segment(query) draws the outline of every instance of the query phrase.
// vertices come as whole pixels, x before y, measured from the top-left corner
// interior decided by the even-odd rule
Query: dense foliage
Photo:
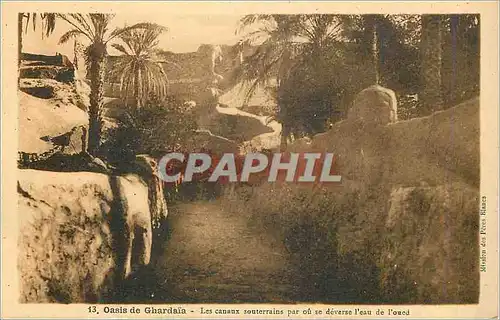
[[[399,119],[406,119],[427,114],[453,105],[479,94],[479,17],[475,15],[313,15],[295,16],[267,15],[261,16],[251,15],[242,19],[242,26],[253,26],[255,30],[247,33],[244,39],[258,47],[236,73],[243,79],[255,83],[269,83],[269,79],[279,79],[274,88],[277,106],[276,118],[284,125],[284,135],[303,136],[325,131],[330,124],[344,118],[354,94],[371,84],[379,84],[394,90],[399,98]]]
[[[239,30],[241,41],[234,46],[234,52],[249,47],[253,48],[235,68],[232,80],[250,82],[247,92],[247,101],[257,88],[264,86],[271,90],[277,106],[274,116],[282,125],[282,145],[287,143],[287,139],[312,135],[327,130],[330,125],[344,118],[355,94],[369,85],[379,84],[395,91],[398,99],[398,117],[402,120],[425,115],[454,105],[479,94],[479,33],[479,15],[469,14],[441,15],[333,15],[329,14],[285,15],[281,14],[263,15],[252,14],[242,18]],[[60,39],[61,44],[75,37],[87,38],[88,46],[86,52],[89,78],[91,87],[89,115],[89,152],[94,154],[101,141],[102,112],[104,79],[108,42],[119,39],[122,43],[114,43],[113,47],[122,53],[113,69],[108,71],[120,80],[120,88],[125,105],[132,100],[132,107],[142,107],[153,95],[164,101],[167,94],[168,79],[161,63],[156,54],[159,36],[167,29],[149,22],[112,30],[107,30],[113,14],[41,14],[43,34],[49,35],[53,30],[57,19],[65,21],[70,28]],[[30,22],[36,27],[37,14],[19,14],[20,41],[22,45],[22,33]],[[151,143],[156,143],[159,137],[149,136]],[[160,139],[178,139],[174,136]],[[130,118],[138,116],[134,111]],[[172,104],[163,101],[158,104]]]
[[[185,112],[184,104],[173,97],[167,97],[161,101],[155,99],[148,101],[141,109],[133,109],[124,113],[121,117],[119,125],[113,128],[108,131],[108,138],[101,148],[101,152],[108,161],[112,163],[117,163],[134,159],[135,155],[140,154],[151,154],[159,157],[163,155],[167,152],[182,151],[185,144],[191,137],[196,127],[196,123],[194,117],[190,114]]]

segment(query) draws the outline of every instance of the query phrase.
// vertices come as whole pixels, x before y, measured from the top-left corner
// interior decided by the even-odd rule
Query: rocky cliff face
[[[24,61],[21,67],[21,74],[19,98],[19,165],[26,166],[40,160],[44,160],[56,153],[74,154],[86,149],[86,128],[88,124],[88,117],[86,111],[89,105],[89,87],[70,66],[50,65],[45,56],[31,56],[42,60],[38,61]]]

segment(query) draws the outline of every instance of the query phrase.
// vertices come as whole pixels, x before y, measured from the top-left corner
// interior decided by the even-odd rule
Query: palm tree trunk
[[[74,42],[73,51],[74,55],[73,62],[75,70],[79,69],[78,68],[78,51],[77,40],[75,37]]]
[[[139,70],[135,70],[134,79],[134,95],[135,103],[133,107],[136,110],[140,108],[141,106],[139,87],[140,83],[139,74]]]
[[[369,49],[370,59],[372,64],[371,68],[373,76],[372,81],[376,84],[380,83],[379,61],[378,52],[378,40],[377,27],[379,15],[372,14],[364,15],[364,26],[365,24],[364,32],[364,36],[366,43],[366,47],[368,51]]]
[[[284,53],[283,51],[282,61],[279,67],[277,79],[277,102],[279,109],[279,118],[282,125],[281,137],[280,150],[282,151],[286,150],[287,146],[287,140],[289,136],[290,132],[290,125],[288,122],[288,118],[286,115],[287,112],[286,107],[282,101],[283,92],[282,91],[285,81],[287,81],[290,66],[291,54],[290,48],[285,48]]]
[[[289,127],[287,123],[283,122],[282,125],[281,137],[280,144],[280,151],[282,152],[286,151],[288,144],[288,136],[290,135],[290,131]]]
[[[375,80],[375,84],[379,85],[380,81],[379,63],[378,48],[378,44],[377,23],[375,23],[373,29],[372,34],[373,32],[372,49],[372,54],[373,68],[375,76],[374,75]]]
[[[89,54],[90,54],[90,71],[89,69],[91,83],[90,86],[91,90],[90,97],[89,120],[89,128],[88,151],[91,155],[96,156],[100,145],[101,132],[102,126],[102,118],[101,113],[103,101],[103,90],[104,82],[105,62],[106,54],[105,45],[101,43],[92,44]]]
[[[422,88],[420,98],[422,105],[421,115],[425,115],[433,112],[442,109],[443,105],[441,68],[442,60],[442,18],[438,15],[422,15],[421,56],[421,66]]]
[[[277,91],[278,119],[282,126],[281,134],[280,147],[280,151],[286,151],[288,144],[288,139],[290,135],[291,128],[291,124],[289,123],[290,119],[287,115],[287,109],[286,105],[283,100],[283,96],[284,94],[282,90],[284,86],[278,86]]]

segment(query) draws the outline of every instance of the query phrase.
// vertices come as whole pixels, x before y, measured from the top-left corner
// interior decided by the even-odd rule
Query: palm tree
[[[268,85],[271,79],[276,79],[276,97],[278,109],[277,120],[282,123],[281,149],[286,148],[288,138],[291,133],[293,118],[284,102],[284,84],[288,80],[291,71],[300,64],[313,62],[315,70],[321,70],[324,47],[333,40],[339,38],[342,25],[342,20],[337,15],[325,15],[318,14],[314,15],[249,15],[242,18],[240,30],[251,25],[258,25],[257,29],[246,35],[245,42],[250,43],[260,42],[255,53],[248,58],[241,66],[240,78],[252,82],[245,98],[250,98],[259,85]]]
[[[378,44],[379,40],[378,31],[378,27],[379,23],[383,16],[379,14],[369,14],[363,15],[364,33],[365,39],[370,52],[372,65],[373,79],[374,84],[380,84],[379,56],[379,46]]]
[[[367,79],[371,84],[376,84],[387,85],[387,67],[386,63],[391,60],[388,56],[393,56],[397,50],[389,47],[391,44],[408,42],[406,43],[412,43],[416,35],[419,37],[419,30],[420,20],[414,15],[398,15],[365,14],[361,15],[347,15],[343,17],[343,33],[348,42],[356,44],[359,62],[368,68]]]
[[[300,42],[297,46],[300,52],[291,70],[292,77],[287,81],[285,103],[288,115],[293,123],[293,135],[299,137],[324,131],[327,121],[334,115],[332,108],[332,95],[326,92],[335,91],[333,83],[330,79],[332,67],[340,62],[339,56],[342,46],[343,36],[342,32],[345,24],[344,17],[339,15],[322,14],[301,15],[299,35]]]
[[[442,17],[439,15],[422,15],[421,49],[421,70],[422,84],[423,88],[420,96],[423,108],[422,115],[424,115],[443,108],[442,85],[441,69],[442,57]]]
[[[302,43],[300,47],[300,55],[302,63],[309,64],[307,67],[312,67],[315,71],[320,73],[325,66],[325,59],[328,54],[326,51],[331,45],[342,40],[342,31],[344,27],[345,21],[344,17],[338,15],[324,14],[308,14],[306,15],[301,15],[298,37],[300,38]]]
[[[140,23],[127,27],[119,28],[109,31],[109,25],[115,15],[112,14],[91,13],[93,14],[58,14],[59,17],[70,25],[71,29],[61,36],[59,43],[62,44],[75,37],[81,36],[88,40],[89,44],[85,51],[89,75],[91,84],[90,85],[91,90],[90,97],[89,121],[88,152],[92,155],[96,154],[100,145],[100,141],[102,125],[102,117],[103,91],[105,67],[105,63],[107,55],[107,46],[110,41],[131,30],[150,27],[151,23]]]
[[[293,15],[247,15],[240,20],[240,31],[251,25],[259,25],[258,29],[247,34],[243,42],[249,44],[259,43],[256,51],[241,64],[237,72],[237,77],[250,84],[246,94],[246,101],[248,101],[255,92],[258,87],[262,85],[267,86],[271,84],[272,80],[276,79],[276,95],[278,114],[278,118],[282,125],[281,142],[281,148],[285,148],[287,143],[287,139],[290,133],[290,127],[286,120],[286,110],[281,103],[281,92],[280,88],[287,78],[296,54],[295,38],[299,32],[298,26],[300,17]]]
[[[162,100],[167,95],[168,83],[168,78],[161,64],[168,61],[160,61],[155,54],[155,50],[158,44],[158,37],[168,29],[158,25],[151,25],[150,28],[129,30],[123,33],[119,37],[125,45],[117,44],[111,45],[123,54],[111,73],[119,76],[120,82],[120,90],[126,103],[131,92],[135,101],[134,108],[139,108],[142,106],[149,94],[153,94],[157,98]]]

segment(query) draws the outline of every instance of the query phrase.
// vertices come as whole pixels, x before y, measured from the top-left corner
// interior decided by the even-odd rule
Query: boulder
[[[389,123],[393,123],[397,121],[397,100],[394,91],[377,85],[373,85],[363,90],[356,95],[352,106],[348,113],[348,119],[354,121],[360,121],[364,123],[368,123],[380,125],[384,125]]]
[[[425,117],[381,125],[368,125],[364,122],[349,119],[335,123],[331,130],[314,136],[310,145],[306,146],[299,142],[290,145],[287,150],[317,152],[334,152],[337,156],[336,166],[343,177],[349,180],[356,180],[368,186],[381,185],[418,185],[422,182],[435,185],[459,180],[471,185],[479,187],[479,98],[475,98],[461,104]]]
[[[113,198],[108,177],[102,174],[82,172],[76,173],[61,173],[32,170],[19,170],[18,193],[18,214],[20,226],[18,269],[20,277],[20,303],[33,303],[56,302],[60,303],[81,302],[99,302],[113,286],[113,273],[117,267],[113,254],[113,238],[109,223]]]
[[[384,244],[380,258],[380,284],[385,297],[391,302],[396,303],[438,304],[447,303],[453,304],[476,303],[479,298],[479,251],[477,210],[479,199],[478,190],[460,182],[432,187],[427,186],[394,188],[389,199],[390,205],[385,223]]]
[[[118,176],[89,172],[53,172],[37,170],[19,170],[18,179],[18,214],[20,225],[18,264],[20,279],[20,301],[32,303],[48,302],[71,303],[85,303],[109,301],[112,288],[131,275],[136,268],[149,264],[154,230],[158,229],[166,217],[167,211],[161,184],[156,176],[156,164],[150,157],[139,156],[135,164],[135,173],[125,173]]]

